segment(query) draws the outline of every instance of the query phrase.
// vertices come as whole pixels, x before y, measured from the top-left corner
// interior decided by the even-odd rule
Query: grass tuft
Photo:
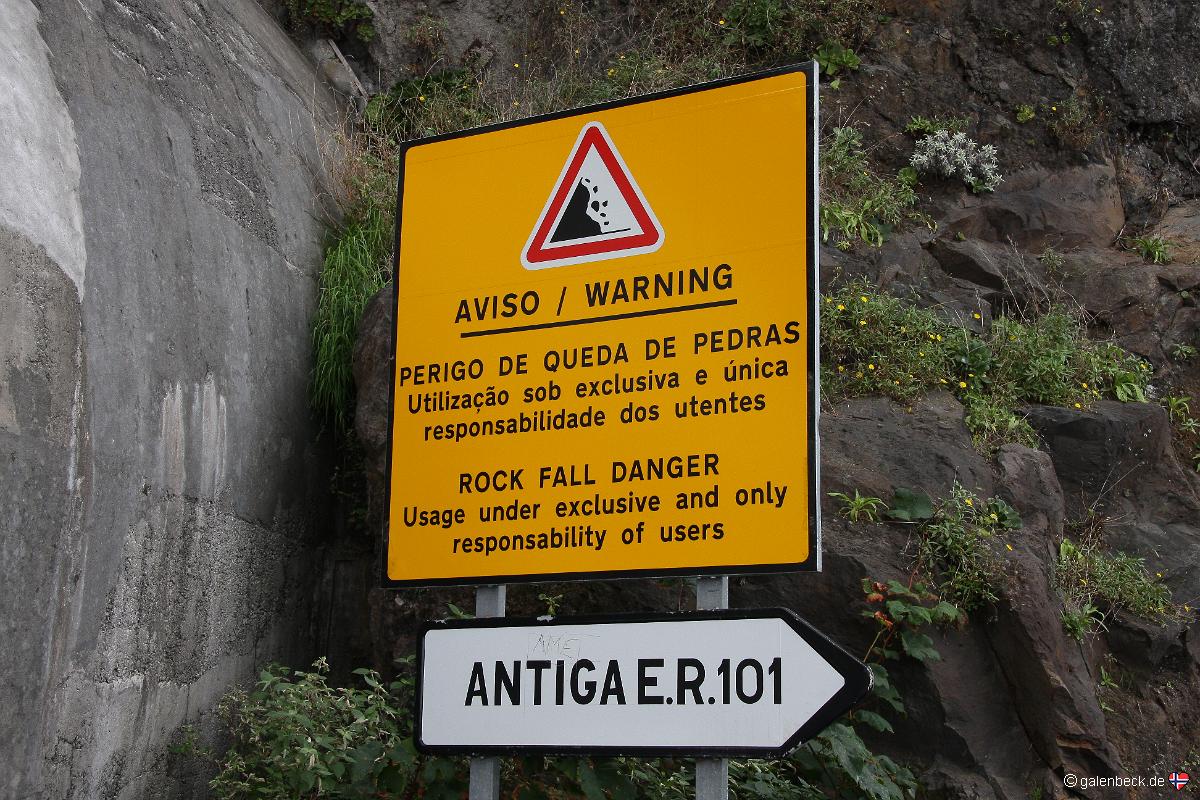
[[[352,371],[352,356],[358,326],[367,302],[388,281],[394,222],[391,214],[376,207],[370,207],[357,218],[350,221],[336,234],[325,255],[312,334],[314,350],[314,365],[310,385],[310,402],[314,410],[325,417],[339,434],[346,433],[353,418],[354,385]]]
[[[1120,609],[1162,625],[1183,617],[1188,609],[1182,609],[1173,603],[1170,590],[1162,583],[1163,574],[1150,575],[1143,560],[1120,552],[1110,552],[1105,549],[1102,537],[1104,518],[1093,509],[1089,509],[1083,523],[1076,525],[1077,539],[1062,539],[1054,577],[1064,600],[1062,619],[1065,630],[1074,638],[1081,640],[1087,634],[1097,629],[1105,629],[1105,622],[1113,611]]]

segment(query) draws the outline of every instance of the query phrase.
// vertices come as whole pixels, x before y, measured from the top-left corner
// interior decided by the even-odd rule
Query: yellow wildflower
[[[963,381],[959,381],[959,387],[964,389],[967,388],[967,383]]]
[[[865,296],[860,296],[860,300],[864,303],[868,303],[869,302],[868,298],[864,295]]]
[[[981,315],[978,313],[973,313],[973,318],[977,320],[981,320]]]
[[[844,304],[839,303],[837,306],[837,310],[842,311],[846,310]]]
[[[869,363],[868,365],[868,369],[870,370],[874,370],[875,369],[875,365],[873,363]]]

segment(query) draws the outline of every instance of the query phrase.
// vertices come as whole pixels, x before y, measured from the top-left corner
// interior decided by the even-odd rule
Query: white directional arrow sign
[[[524,621],[503,618],[435,623],[424,630],[419,649],[417,743],[426,752],[671,754],[701,756],[780,756],[814,735],[859,701],[870,688],[871,674],[867,666],[785,609],[737,609],[728,611]]]

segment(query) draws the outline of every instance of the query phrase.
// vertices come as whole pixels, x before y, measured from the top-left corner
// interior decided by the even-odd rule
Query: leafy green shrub
[[[313,664],[313,672],[293,671],[274,664],[263,670],[254,689],[247,693],[234,691],[221,702],[219,711],[236,743],[218,760],[219,771],[209,784],[219,800],[293,800],[297,798],[401,798],[421,765],[412,742],[411,719],[405,711],[412,684],[399,681],[385,687],[371,670],[356,670],[366,688],[333,688],[327,683],[327,665],[322,658]],[[428,770],[442,781],[453,781],[457,770],[448,762]]]
[[[1058,277],[1062,275],[1066,264],[1066,260],[1063,254],[1050,246],[1046,246],[1037,258],[1050,276],[1054,277]]]
[[[1051,116],[1048,128],[1062,146],[1074,150],[1085,150],[1093,144],[1102,131],[1106,114],[1103,103],[1088,93],[1082,91],[1073,96],[1050,106]]]
[[[394,224],[392,214],[371,206],[357,219],[350,219],[327,248],[322,271],[313,326],[314,365],[310,383],[310,401],[313,408],[332,422],[337,432],[346,432],[353,417],[354,385],[352,371],[352,355],[358,326],[367,302],[388,281]]]
[[[362,0],[283,0],[292,21],[315,25],[329,32],[337,33],[345,31],[352,34],[364,42],[369,42],[374,38],[373,11]]]
[[[1182,610],[1172,602],[1170,590],[1161,582],[1162,574],[1150,575],[1143,560],[1120,552],[1110,553],[1104,549],[1101,536],[1102,521],[1090,510],[1091,519],[1084,527],[1084,533],[1076,540],[1062,539],[1054,577],[1065,602],[1062,617],[1065,630],[1076,639],[1104,626],[1107,615],[1118,608],[1162,625],[1180,618]]]
[[[932,518],[923,525],[916,540],[915,560],[918,571],[931,577],[933,592],[966,612],[997,602],[1007,578],[1005,551],[1013,548],[1003,540],[1004,533],[1020,528],[1022,523],[1016,511],[1000,498],[982,499],[955,482],[950,496],[937,504]]]
[[[861,64],[860,58],[851,50],[845,47],[839,42],[825,42],[817,51],[813,58],[817,63],[821,72],[828,75],[833,76],[844,70],[846,71],[857,70]],[[840,78],[831,82],[831,88],[837,88],[840,83]]]
[[[821,143],[821,183],[822,195],[820,222],[823,241],[832,241],[842,249],[848,249],[857,240],[876,247],[881,246],[888,230],[907,220],[925,219],[912,210],[917,200],[913,187],[900,180],[882,175],[872,167],[863,148],[861,136],[854,128],[837,126]]]
[[[883,395],[905,403],[932,389],[942,388],[955,393],[967,408],[966,421],[980,450],[989,454],[1007,441],[1037,447],[1037,436],[1018,408],[1029,403],[1052,404],[1082,409],[1098,399],[1109,397],[1126,402],[1143,402],[1147,399],[1151,372],[1147,363],[1111,342],[1088,340],[1084,324],[1068,312],[1054,309],[1028,322],[999,316],[982,335],[942,319],[934,310],[917,308],[862,281],[855,281],[824,296],[821,306],[822,389],[828,398]]]
[[[741,54],[742,60],[764,64],[799,61],[824,47],[842,48],[836,51],[828,49],[825,54],[840,62],[838,68],[848,68],[858,57],[842,46],[854,47],[863,40],[874,19],[874,6],[869,0],[731,0],[717,20],[724,33],[722,42]],[[710,3],[695,0],[680,2],[676,0],[668,11],[687,24],[687,18],[706,17],[705,7],[712,7]]]
[[[1089,340],[1081,321],[1065,311],[1053,310],[1033,320],[1024,322],[1005,317],[996,318],[986,338],[993,357],[992,365],[984,379],[996,393],[1009,396],[1010,401],[1062,405],[1081,408],[1097,398],[1110,397],[1127,402],[1145,402],[1151,372],[1145,361],[1127,352],[1113,342]]]
[[[930,388],[941,386],[948,388],[952,367],[951,339],[961,332],[927,309],[920,309],[896,297],[879,291],[865,282],[854,282],[826,296],[821,308],[822,388],[829,397],[883,395],[901,401],[912,400]]]
[[[466,69],[458,68],[430,72],[419,77],[399,81],[388,91],[374,95],[368,102],[363,119],[378,134],[392,137],[396,140],[413,139],[484,124],[489,121],[489,116],[482,105],[476,76]]]
[[[1029,104],[1019,104],[1016,108],[1015,116],[1018,123],[1023,124],[1030,122],[1036,117],[1036,112],[1034,107]]]

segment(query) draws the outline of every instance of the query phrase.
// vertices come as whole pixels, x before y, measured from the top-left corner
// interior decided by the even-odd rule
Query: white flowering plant
[[[942,129],[920,139],[910,160],[911,166],[921,173],[933,173],[946,177],[958,177],[975,192],[994,191],[1002,180],[998,167],[996,148],[991,145],[980,145],[964,133]]]

